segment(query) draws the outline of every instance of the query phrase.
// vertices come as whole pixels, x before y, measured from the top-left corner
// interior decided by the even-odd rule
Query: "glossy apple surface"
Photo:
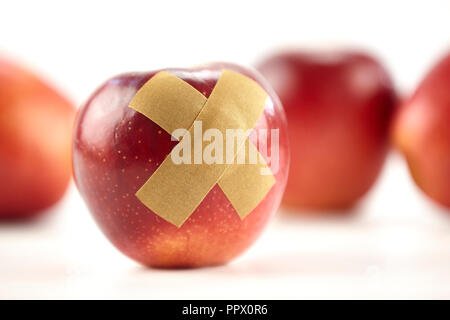
[[[151,120],[129,108],[128,104],[141,86],[158,72],[124,74],[113,78],[99,88],[81,109],[77,118],[73,147],[73,166],[76,183],[93,216],[104,233],[119,250],[131,258],[147,266],[162,267],[196,267],[226,263],[242,252],[253,243],[279,205],[287,178],[288,160],[288,146],[285,116],[277,98],[256,72],[235,65],[215,63],[191,69],[165,69],[188,83],[208,97],[224,68],[242,73],[261,83],[271,97],[271,102],[266,105],[264,112],[255,128],[280,129],[280,170],[275,174],[276,182],[264,200],[242,221],[220,188],[216,185],[183,225],[178,228],[159,217],[139,201],[135,193],[147,180],[170,152],[177,142],[171,141],[171,136]],[[253,133],[249,139],[255,143],[257,138]],[[270,151],[270,139],[268,145]]]
[[[405,100],[396,116],[393,133],[394,141],[399,150],[403,153],[409,166],[412,177],[418,186],[430,197],[442,205],[450,207],[450,54],[447,54],[428,74],[411,97]]]
[[[0,219],[23,219],[35,216],[59,200],[65,191],[71,176],[70,148],[71,144],[72,127],[75,110],[71,103],[32,73],[6,60],[0,58]]]
[[[273,55],[258,65],[258,69],[272,85],[282,102],[287,115],[289,136],[291,148],[291,167],[283,204],[292,208],[307,209],[301,212],[312,214],[335,212],[350,207],[370,189],[380,172],[388,150],[388,131],[395,102],[395,95],[391,81],[387,73],[379,63],[365,54],[347,52],[311,53],[297,51]]]

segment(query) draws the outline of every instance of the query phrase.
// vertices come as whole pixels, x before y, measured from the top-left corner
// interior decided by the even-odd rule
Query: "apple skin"
[[[396,115],[393,130],[393,140],[396,147],[402,152],[406,159],[413,179],[426,195],[442,205],[450,208],[450,53],[438,62],[426,76],[411,97],[405,100]]]
[[[190,69],[168,69],[164,70],[181,78],[208,97],[220,75],[222,69],[234,70],[248,76],[261,84],[271,98],[274,107],[267,105],[255,128],[280,129],[280,141],[279,145],[280,169],[275,175],[276,182],[264,199],[247,217],[241,220],[220,188],[216,185],[183,225],[178,228],[159,217],[138,200],[135,193],[148,179],[176,144],[169,134],[149,119],[127,106],[140,87],[158,72],[134,73],[120,75],[109,80],[96,91],[81,109],[77,118],[73,146],[73,165],[75,181],[96,222],[107,237],[123,254],[147,266],[168,268],[197,267],[224,264],[240,254],[253,243],[279,206],[287,178],[289,155],[285,114],[278,99],[272,90],[256,72],[236,65],[223,63],[213,63]],[[254,144],[257,140],[253,132],[249,138]]]
[[[67,100],[52,88],[30,72],[5,59],[0,58],[0,210],[0,220],[25,220],[40,215],[44,209],[56,203],[63,196],[71,177],[71,159],[70,155],[72,128],[75,112],[74,106]]]
[[[283,203],[287,207],[301,210],[301,214],[313,215],[351,212],[345,210],[354,205],[373,185],[381,170],[389,147],[389,128],[396,100],[396,96],[389,75],[377,61],[363,53],[351,52],[316,52],[288,51],[271,56],[259,64],[257,68],[273,86],[283,104],[288,120],[288,129],[291,148],[291,163],[289,176]]]

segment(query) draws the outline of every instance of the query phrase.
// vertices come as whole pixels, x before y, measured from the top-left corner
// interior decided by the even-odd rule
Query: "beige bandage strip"
[[[263,112],[267,95],[257,83],[241,74],[225,70],[216,85],[208,99],[186,82],[165,72],[160,72],[150,79],[138,92],[131,102],[129,106],[152,120],[169,133],[180,128],[188,128],[191,139],[191,159],[194,159],[194,138],[203,139],[194,135],[192,123],[196,120],[201,121],[204,131],[211,128],[220,130],[225,137],[226,129],[252,129]],[[248,154],[255,151],[255,147],[246,139],[245,144],[236,148],[236,152],[245,152],[246,159],[245,164],[174,164],[170,154],[148,180],[135,194],[147,207],[160,216],[178,227],[182,225],[217,182],[242,219],[254,209],[265,196],[275,182],[273,175],[261,175],[261,168],[268,168],[261,155],[257,152],[260,162],[256,164],[248,164]]]
[[[159,72],[142,86],[130,102],[129,107],[141,113],[154,122],[170,134],[177,129],[181,128],[185,129],[189,129],[207,101],[206,97],[186,82],[177,77],[166,72]]]
[[[244,148],[239,149],[238,153],[245,152],[245,164],[235,164],[229,165],[225,172],[219,181],[218,184],[233,206],[241,219],[245,218],[264,198],[275,182],[275,177],[271,174],[262,175],[261,172],[265,171],[268,167],[265,160],[252,143],[247,139]],[[254,151],[258,156],[258,163],[254,164],[249,164],[249,155]]]

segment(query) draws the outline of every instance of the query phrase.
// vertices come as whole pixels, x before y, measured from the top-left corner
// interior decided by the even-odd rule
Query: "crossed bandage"
[[[144,84],[130,102],[129,107],[146,116],[170,134],[181,128],[186,129],[188,134],[194,137],[191,142],[192,146],[196,144],[193,125],[194,121],[201,121],[204,130],[215,128],[224,133],[228,129],[242,129],[247,131],[256,125],[266,105],[267,93],[253,80],[237,72],[224,70],[207,100],[203,94],[181,79],[166,72],[159,72]],[[251,152],[256,152],[260,161],[253,165],[246,161],[242,164],[233,163],[209,164],[175,164],[169,154],[141,188],[135,194],[141,202],[156,214],[177,227],[181,227],[214,186],[217,183],[234,208],[241,219],[245,218],[264,198],[275,182],[274,174],[262,175],[261,170],[270,170],[262,156],[247,138],[235,150],[234,158],[244,151],[246,159]]]

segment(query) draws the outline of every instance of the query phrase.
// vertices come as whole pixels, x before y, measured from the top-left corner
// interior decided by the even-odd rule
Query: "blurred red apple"
[[[44,209],[57,202],[64,194],[71,176],[70,147],[73,119],[75,110],[71,103],[35,75],[9,61],[0,59],[0,208],[0,219],[20,219],[36,216]]]
[[[82,195],[99,226],[112,243],[127,256],[147,266],[162,267],[195,267],[222,264],[231,260],[252,244],[265,226],[269,218],[278,208],[286,182],[288,165],[288,147],[285,116],[278,99],[255,72],[235,65],[215,63],[192,69],[172,69],[164,70],[187,82],[208,98],[224,68],[241,73],[259,82],[270,95],[272,103],[268,103],[258,123],[255,128],[280,129],[279,158],[279,169],[275,176],[276,182],[264,199],[245,219],[241,220],[222,190],[216,185],[183,225],[179,228],[159,217],[142,203],[134,194],[145,183],[177,143],[171,140],[171,136],[151,120],[128,107],[131,100],[143,84],[158,72],[134,73],[117,76],[108,81],[95,92],[81,109],[76,121],[73,149],[73,164],[75,181]],[[255,143],[255,134],[249,138]],[[266,159],[270,166],[272,160]]]
[[[450,207],[450,53],[444,58],[428,74],[411,97],[404,102],[397,113],[394,124],[393,133],[394,143],[405,156],[413,178],[419,187],[430,197],[442,205]]]
[[[285,52],[271,57],[262,62],[258,68],[273,87],[281,99],[287,115],[289,136],[291,147],[291,167],[283,204],[295,208],[309,209],[307,212],[316,214],[328,210],[344,209],[351,206],[367,192],[374,183],[380,172],[388,150],[388,130],[395,101],[394,89],[388,74],[378,62],[365,54],[348,52],[311,53],[301,52]]]

